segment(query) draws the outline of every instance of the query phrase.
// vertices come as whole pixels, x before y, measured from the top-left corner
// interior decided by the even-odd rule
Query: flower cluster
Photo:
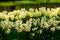
[[[7,11],[0,12],[0,28],[2,28],[5,32],[5,33],[9,34],[11,30],[11,28],[14,28],[17,32],[21,32],[24,31],[28,32],[32,31],[33,32],[37,31],[37,33],[42,34],[43,30],[43,29],[47,29],[48,31],[48,29],[52,31],[53,33],[57,27],[58,30],[60,26],[59,23],[60,25],[60,17],[59,19],[60,15],[60,8],[50,8],[52,9],[47,8],[47,9],[43,7],[41,8],[39,8],[39,10],[31,8],[30,7],[29,11],[24,9],[24,8],[20,10],[15,10],[11,12],[7,12]],[[34,37],[34,33],[30,33],[33,35]]]

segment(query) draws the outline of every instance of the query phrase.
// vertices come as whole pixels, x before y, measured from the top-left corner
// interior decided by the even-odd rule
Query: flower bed
[[[41,40],[46,40],[46,38],[49,38],[47,40],[49,39],[49,40],[53,40],[55,37],[52,36],[53,33],[55,35],[54,33],[55,33],[56,30],[60,30],[60,8],[52,8],[50,9],[50,8],[48,8],[47,9],[43,7],[38,9],[33,9],[33,8],[30,8],[29,11],[24,8],[23,8],[21,10],[15,10],[11,12],[8,12],[8,11],[3,11],[3,12],[0,12],[0,27],[1,29],[0,29],[2,33],[0,33],[2,35],[3,33],[4,35],[0,39],[3,40],[3,38],[4,38],[4,40],[27,40],[27,39],[30,39],[30,40],[36,39],[36,40],[40,40],[41,39]],[[4,38],[4,36],[7,38]],[[58,38],[55,39],[55,40]],[[39,35],[41,35],[39,36]],[[18,36],[16,37],[16,36]],[[45,32],[46,32],[46,33]],[[49,36],[48,36],[49,35]],[[37,38],[38,37],[38,38]],[[59,37],[58,37],[59,38]],[[36,39],[37,38],[37,39]]]

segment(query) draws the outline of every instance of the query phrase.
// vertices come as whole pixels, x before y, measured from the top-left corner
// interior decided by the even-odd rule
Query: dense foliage
[[[47,9],[44,7],[37,9],[29,8],[31,9],[27,10],[24,8],[23,8],[20,10],[15,10],[10,12],[6,11],[0,12],[0,40],[58,40],[56,39],[60,40],[60,8],[50,8],[52,9],[48,8]]]

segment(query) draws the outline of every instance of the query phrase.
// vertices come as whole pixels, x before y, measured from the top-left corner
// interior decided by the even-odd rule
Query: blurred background
[[[26,8],[26,9],[31,8],[35,8],[44,7],[48,8],[46,7],[51,8],[53,8],[60,7],[60,0],[0,0],[0,11],[6,10],[11,11],[15,9]]]

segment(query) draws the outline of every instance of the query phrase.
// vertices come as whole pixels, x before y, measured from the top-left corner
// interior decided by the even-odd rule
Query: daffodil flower
[[[14,20],[14,15],[10,15],[10,19],[13,20]]]

